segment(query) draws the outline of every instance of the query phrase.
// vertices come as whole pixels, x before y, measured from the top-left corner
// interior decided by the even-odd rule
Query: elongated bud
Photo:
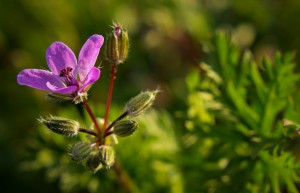
[[[124,137],[132,135],[137,129],[138,127],[138,122],[133,120],[125,120],[123,121],[117,122],[114,127],[114,134],[120,137]]]
[[[127,114],[132,117],[135,117],[140,115],[144,113],[153,103],[156,97],[156,94],[159,92],[156,90],[154,91],[149,91],[143,92],[138,95],[130,100],[126,105],[125,107],[125,111],[129,113]]]
[[[127,57],[129,48],[129,43],[128,34],[126,30],[119,24],[113,24],[113,29],[111,33],[108,36],[106,43],[106,51],[105,49],[106,59],[110,62],[116,64],[120,64],[124,62],[124,61]]]
[[[109,168],[114,164],[115,160],[115,154],[114,150],[111,146],[107,146],[103,145],[99,147],[100,157],[101,163],[108,168]]]
[[[90,144],[86,142],[78,142],[74,144],[71,148],[69,152],[69,153],[73,160],[79,162],[85,159],[90,153],[92,149],[91,144]]]
[[[91,171],[95,173],[96,172],[102,168],[103,167],[100,157],[99,151],[94,151],[92,152],[91,152],[88,156],[86,160],[86,164],[85,162],[87,168],[91,170]]]
[[[45,119],[44,118],[40,118],[39,121],[47,126],[50,130],[54,132],[65,136],[72,137],[78,134],[79,128],[80,130],[80,125],[77,121],[59,117],[50,116]]]

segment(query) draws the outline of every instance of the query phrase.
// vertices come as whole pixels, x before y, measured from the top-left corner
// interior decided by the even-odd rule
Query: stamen
[[[62,69],[60,72],[60,76],[59,74],[60,77],[65,77],[66,73],[66,69]]]
[[[67,72],[67,73],[71,73],[73,69],[74,68],[68,67],[66,68]]]
[[[72,73],[73,68],[71,67],[66,67],[66,68],[61,70],[59,76],[62,77],[63,77],[63,81],[65,82],[67,86],[75,85],[78,86],[78,82],[77,81],[74,77]]]

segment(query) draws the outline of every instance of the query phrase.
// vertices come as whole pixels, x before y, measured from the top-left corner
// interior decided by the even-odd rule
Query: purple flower
[[[80,102],[82,97],[87,97],[87,92],[92,84],[100,78],[100,70],[96,67],[94,67],[95,63],[104,40],[103,36],[95,34],[88,38],[88,39],[79,52],[78,63],[73,52],[68,46],[61,42],[55,42],[50,45],[46,52],[46,58],[48,66],[51,71],[38,69],[24,69],[18,74],[17,79],[18,84],[24,85],[42,90],[48,91],[50,95],[66,99],[71,99],[76,102]]]

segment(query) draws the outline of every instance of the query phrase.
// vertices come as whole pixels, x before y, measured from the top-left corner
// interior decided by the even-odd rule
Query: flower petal
[[[76,71],[75,73],[76,63],[77,63],[76,58],[73,52],[68,46],[61,42],[53,42],[48,48],[46,52],[46,58],[49,68],[54,74],[59,75],[61,70],[66,68],[67,67],[71,67],[73,70],[73,74],[75,78],[76,76]]]
[[[57,87],[49,82],[46,83],[46,84],[50,91],[51,91],[62,94],[71,94],[76,91],[77,87],[78,86],[73,86],[63,87],[61,88]]]
[[[93,67],[89,72],[86,77],[84,81],[83,82],[83,86],[81,88],[78,92],[82,92],[82,90],[83,90],[91,84],[92,84],[98,80],[100,76],[100,69],[95,67]]]
[[[47,82],[51,82],[52,85],[54,85],[59,88],[64,87],[66,87],[64,85],[58,77],[50,72],[45,70],[33,69],[24,69],[18,74],[17,79],[18,84],[23,85],[29,86],[30,87],[39,89],[44,90],[50,91],[46,84]]]
[[[94,66],[101,47],[103,44],[104,40],[103,36],[95,34],[90,37],[89,38],[85,43],[82,48],[79,54],[78,61],[78,67],[77,71],[79,75],[81,81],[83,81],[90,70]]]

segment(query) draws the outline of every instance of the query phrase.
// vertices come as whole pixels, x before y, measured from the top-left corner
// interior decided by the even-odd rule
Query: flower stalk
[[[97,137],[97,133],[96,133],[93,131],[87,129],[81,128],[77,131],[89,134],[94,136]]]
[[[105,133],[104,137],[108,137],[110,135],[114,133],[113,131],[109,131]]]
[[[116,71],[116,64],[113,64],[112,67],[110,82],[109,87],[107,100],[105,114],[104,120],[103,129],[105,129],[108,121],[108,119],[111,103],[113,91],[115,77]]]
[[[126,111],[122,114],[109,125],[105,130],[105,136],[109,133],[110,129],[119,121],[126,117],[128,114],[128,112]]]
[[[101,130],[99,125],[94,114],[93,113],[93,112],[89,106],[86,100],[84,100],[82,101],[85,108],[93,122],[96,128],[97,132],[97,133],[98,138],[101,134]]]

